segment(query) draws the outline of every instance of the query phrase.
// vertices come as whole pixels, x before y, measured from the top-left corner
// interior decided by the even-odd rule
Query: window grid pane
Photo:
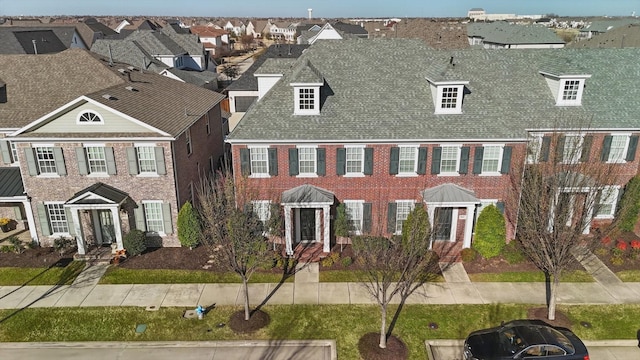
[[[162,208],[161,203],[144,203],[144,211],[147,228],[147,231],[151,232],[164,233],[164,226],[162,212]]]
[[[314,89],[306,88],[302,88],[304,89],[299,89],[299,109],[304,110],[312,110],[315,108]]]
[[[623,135],[613,135],[609,155],[609,161],[620,161],[624,160],[624,152],[626,145],[627,136]]]
[[[618,192],[616,188],[604,188],[601,193],[599,202],[598,207],[597,216],[604,216],[613,215],[614,206],[618,195]]]
[[[499,168],[500,146],[488,146],[484,147],[482,167],[482,172],[498,172]]]
[[[412,147],[399,147],[399,173],[411,173],[415,172],[416,148]]]
[[[53,148],[49,147],[37,147],[35,149],[38,166],[39,172],[49,174],[53,173],[57,173],[57,170],[53,150]]]
[[[569,101],[573,101],[577,100],[578,91],[579,89],[580,81],[576,80],[567,80],[564,84],[563,95],[562,99],[565,100]]]
[[[582,140],[582,136],[565,136],[565,142],[563,152],[563,162],[568,163],[576,163],[579,161],[581,154]]]
[[[414,206],[414,201],[397,201],[396,222],[396,233],[401,233],[403,224],[405,219],[407,219],[408,215]]]
[[[458,88],[456,87],[444,87],[442,91],[442,95],[441,108],[444,109],[455,109],[457,106]]]
[[[69,232],[66,218],[66,214],[63,207],[63,204],[46,204],[46,208],[52,233],[67,233]]]
[[[344,201],[345,209],[347,216],[349,224],[349,229],[359,234],[362,230],[362,226],[363,214],[362,210],[363,204],[362,202],[348,201]]]
[[[16,143],[12,142],[10,142],[11,154],[12,158],[12,162],[17,162],[18,160],[18,152]]]
[[[363,173],[363,156],[364,148],[346,148],[346,173]]]
[[[268,153],[267,148],[250,148],[251,164],[251,174],[268,174]]]
[[[316,174],[316,159],[315,148],[298,148],[299,162],[299,173],[303,174],[306,173],[311,173]]]
[[[270,217],[270,201],[254,201],[253,204],[253,210],[254,214],[258,217],[261,222],[266,223]]]
[[[155,159],[155,152],[153,147],[137,147],[137,152],[139,168],[141,173],[156,173],[157,171]]]
[[[457,171],[458,152],[458,148],[449,146],[450,147],[442,147],[441,158],[441,169],[440,169],[442,173],[452,173]]]
[[[86,147],[87,158],[89,171],[91,173],[107,173],[107,169],[106,162],[105,152],[103,147]]]

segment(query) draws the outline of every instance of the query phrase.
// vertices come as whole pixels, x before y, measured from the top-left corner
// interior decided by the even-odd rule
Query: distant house
[[[622,19],[617,19],[598,21],[594,21],[580,29],[577,39],[580,40],[585,39],[589,39],[597,35],[602,34],[614,29],[632,24],[640,24],[640,20],[635,18],[626,18]]]
[[[565,42],[560,38],[556,34],[553,30],[543,26],[510,24],[505,22],[495,22],[491,23],[473,23],[467,24],[467,34],[469,45],[478,45],[488,49],[523,49],[530,48],[561,48],[565,46]]]
[[[215,58],[231,50],[230,44],[230,40],[228,31],[221,29],[216,29],[211,26],[193,26],[189,28],[191,32],[199,37],[200,42],[204,45],[205,51],[208,51],[211,57]]]
[[[635,24],[630,24],[623,26],[617,27],[606,32],[581,41],[575,41],[569,44],[568,47],[575,48],[620,48],[633,47],[637,48],[640,47],[640,23]]]
[[[201,179],[217,169],[224,155],[223,138],[226,132],[221,116],[220,105],[223,95],[128,65],[101,58],[85,50],[71,49],[58,53],[38,56],[0,55],[1,94],[0,99],[0,179],[11,182],[0,186],[0,216],[18,220],[25,225],[35,243],[49,247],[57,237],[73,238],[81,256],[93,246],[110,245],[123,250],[123,235],[134,229],[144,230],[149,246],[180,246],[176,234],[176,221],[179,208],[187,201],[194,201],[195,192]]]
[[[339,22],[332,24],[328,23],[322,24],[302,24],[297,27],[296,34],[296,40],[298,44],[312,44],[319,40],[339,40],[351,38],[368,38],[368,33],[363,27]]]

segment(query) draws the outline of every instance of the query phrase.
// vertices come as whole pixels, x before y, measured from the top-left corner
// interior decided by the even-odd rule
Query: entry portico
[[[302,243],[319,242],[323,244],[323,252],[329,252],[331,247],[330,226],[330,208],[334,203],[335,195],[329,191],[309,184],[305,184],[283,192],[281,205],[284,207],[285,231],[285,239],[286,253],[293,256],[293,242],[297,243]]]

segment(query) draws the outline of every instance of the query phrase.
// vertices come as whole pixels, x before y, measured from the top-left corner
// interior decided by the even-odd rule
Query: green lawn
[[[359,270],[320,270],[319,275],[319,282],[357,282],[361,281],[364,277],[363,271]],[[433,279],[430,279],[430,282],[444,282],[444,278],[440,275],[439,275]]]
[[[624,282],[640,282],[640,270],[623,270],[625,271],[620,271],[615,274]]]
[[[82,261],[73,261],[64,267],[53,266],[48,268],[26,268],[6,267],[0,268],[0,286],[38,285],[67,285],[71,284],[83,269],[86,264]]]
[[[480,273],[468,274],[471,281],[474,282],[545,282],[544,274],[540,271],[527,272],[513,272],[491,273]],[[561,282],[593,282],[595,281],[592,276],[585,271],[579,270],[566,272],[561,276]]]
[[[143,269],[130,269],[111,266],[100,280],[100,284],[151,284],[174,283],[241,283],[241,277],[234,273],[221,273],[208,271],[190,270]],[[250,283],[279,283],[282,279],[282,274],[255,272],[250,280]],[[289,277],[286,281],[289,282],[293,281],[293,277]]]
[[[236,335],[227,326],[217,329],[216,324],[227,322],[231,313],[239,308],[222,306],[213,310],[202,320],[181,318],[184,308],[164,308],[154,312],[132,307],[102,308],[32,308],[21,310],[0,310],[0,341],[7,342],[54,341],[180,341],[269,339],[273,340],[296,339],[336,339],[339,359],[359,359],[357,347],[358,339],[367,332],[377,332],[379,324],[379,311],[376,306],[366,305],[279,305],[262,308],[271,315],[271,322],[268,327],[250,335]],[[500,321],[525,317],[528,305],[493,304],[489,305],[406,305],[393,332],[408,345],[411,359],[426,359],[424,341],[430,339],[462,339],[472,330],[497,325]],[[638,326],[635,320],[640,318],[640,305],[596,305],[592,306],[560,306],[558,310],[566,313],[574,324],[572,328],[581,338],[589,340],[620,339],[635,339]],[[135,334],[136,324],[147,324],[147,330],[142,334]],[[593,326],[587,329],[579,325],[579,321],[589,321]],[[428,327],[431,322],[438,323],[438,329],[432,330]],[[390,307],[389,321],[392,317],[395,307]]]

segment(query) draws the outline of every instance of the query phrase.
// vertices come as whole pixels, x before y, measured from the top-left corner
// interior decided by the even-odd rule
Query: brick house
[[[33,239],[42,245],[50,245],[56,237],[74,237],[77,241],[79,254],[84,254],[90,245],[114,244],[121,250],[123,234],[134,228],[147,231],[149,245],[179,246],[176,234],[176,221],[179,207],[187,201],[192,201],[200,179],[219,167],[224,149],[223,138],[227,131],[221,117],[220,103],[224,96],[215,92],[123,64],[110,62],[83,50],[68,50],[58,54],[30,57],[2,56],[0,62],[10,64],[0,71],[5,96],[0,104],[3,135],[1,139],[3,166],[0,171],[15,174],[18,167],[24,194],[0,194],[2,216],[22,215]],[[30,108],[22,112],[26,103]]]
[[[495,52],[480,50],[436,51],[415,40],[394,39],[390,40],[351,40],[317,42],[296,60],[268,59],[255,73],[259,86],[259,97],[226,140],[231,144],[235,180],[258,190],[253,209],[265,220],[270,216],[269,203],[283,207],[286,250],[290,253],[298,243],[318,242],[326,253],[336,241],[331,228],[336,205],[345,204],[353,233],[399,234],[409,211],[419,202],[426,206],[434,230],[433,245],[457,249],[469,247],[473,240],[475,220],[483,207],[493,203],[504,212],[518,210],[507,207],[515,170],[526,161],[546,161],[543,155],[551,151],[549,137],[555,131],[565,132],[565,144],[578,144],[582,149],[581,161],[616,162],[620,176],[611,186],[613,196],[600,196],[598,209],[591,214],[597,222],[605,222],[613,218],[620,189],[638,172],[638,160],[635,155],[640,123],[635,82],[640,75],[633,68],[640,50],[628,49],[579,51],[566,49]],[[562,119],[581,119],[588,124],[587,134],[574,128],[562,128]],[[507,220],[507,240],[515,236],[515,225]]]

